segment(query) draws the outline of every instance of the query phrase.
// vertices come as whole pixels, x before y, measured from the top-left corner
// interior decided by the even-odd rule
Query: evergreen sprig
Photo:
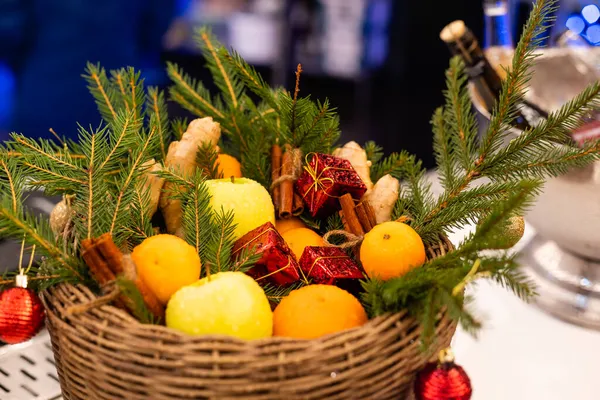
[[[124,296],[129,300],[130,309],[134,317],[135,317],[141,322],[145,324],[158,324],[159,322],[146,305],[143,297],[138,288],[134,282],[122,276],[118,276],[115,282],[121,293]]]
[[[201,170],[188,176],[181,174],[178,170],[168,169],[157,174],[173,185],[174,190],[166,195],[182,203],[183,218],[182,222],[185,234],[185,240],[191,245],[195,247],[203,263],[210,266],[211,274],[226,271],[247,271],[261,258],[252,252],[243,252],[232,258],[232,250],[236,240],[234,233],[236,226],[233,211],[213,210],[210,202],[211,196],[205,181],[205,176]],[[202,271],[200,275],[205,275],[206,271]]]
[[[475,332],[480,325],[464,306],[458,306],[462,300],[462,290],[453,295],[455,288],[463,286],[475,262],[479,262],[478,276],[491,278],[512,290],[523,299],[528,300],[535,295],[535,290],[523,274],[518,271],[518,265],[514,256],[502,255],[498,256],[483,255],[482,251],[506,242],[502,224],[509,216],[522,210],[530,205],[538,187],[538,182],[523,182],[511,193],[506,201],[495,202],[488,214],[475,231],[455,250],[425,263],[422,267],[411,270],[406,275],[383,282],[376,279],[371,279],[364,282],[365,293],[363,299],[372,316],[398,312],[407,309],[420,321],[423,327],[422,336],[424,343],[429,343],[436,321],[436,317],[444,306],[449,310],[449,316],[460,322],[467,331]]]
[[[171,98],[192,113],[201,117],[208,116],[219,122],[227,140],[223,141],[222,146],[227,152],[240,159],[244,176],[256,180],[267,188],[270,184],[270,173],[269,152],[272,145],[277,142],[281,145],[287,144],[301,149],[304,154],[312,152],[330,153],[340,134],[339,118],[327,99],[323,101],[314,101],[309,97],[299,97],[301,68],[298,69],[296,87],[292,93],[282,89],[272,89],[262,77],[238,54],[225,48],[207,29],[200,29],[195,36],[202,51],[215,84],[219,91],[216,95],[211,94],[204,84],[192,78],[174,64],[168,64],[167,71],[174,84],[170,90]],[[250,96],[250,91],[259,97],[259,101],[254,101]]]
[[[10,157],[7,151],[3,150],[0,153],[0,238],[13,238],[25,241],[27,245],[31,246],[35,245],[39,252],[50,259],[63,270],[61,274],[65,280],[72,280],[85,281],[87,277],[80,260],[76,256],[72,243],[63,243],[61,238],[55,238],[47,220],[43,218],[37,217],[23,207],[23,201],[27,184],[27,177],[15,157]]]
[[[13,134],[0,151],[7,167],[0,175],[9,182],[18,182],[17,186],[0,189],[1,198],[7,205],[13,203],[14,195],[13,189],[23,191],[25,186],[42,189],[45,193],[69,195],[73,198],[73,231],[69,236],[55,238],[46,219],[34,219],[23,210],[19,199],[18,209],[3,208],[0,226],[1,233],[15,237],[19,231],[48,258],[44,264],[51,274],[70,280],[87,281],[87,276],[75,244],[110,231],[117,245],[130,249],[153,232],[149,209],[150,199],[144,185],[148,162],[162,157],[161,150],[165,137],[166,118],[163,95],[159,91],[151,90],[146,94],[140,73],[130,68],[110,72],[110,78],[100,66],[89,64],[85,76],[105,123],[97,128],[79,127],[78,142],[66,141],[60,144],[44,139],[31,139],[19,134]],[[13,177],[12,164],[20,173]]]
[[[509,142],[511,123],[515,119],[518,103],[523,97],[531,75],[531,67],[536,57],[535,51],[552,20],[551,16],[556,4],[555,0],[538,0],[535,5],[515,52],[512,68],[508,71],[501,95],[493,111],[490,125],[479,142],[477,138],[473,112],[467,105],[469,101],[463,63],[457,58],[452,59],[447,75],[446,106],[436,111],[432,119],[436,157],[445,192],[435,201],[415,216],[414,228],[428,240],[445,230],[451,230],[480,217],[487,202],[500,201],[523,179],[534,180],[558,175],[567,171],[571,168],[584,166],[599,158],[600,143],[591,143],[582,148],[558,144],[571,143],[569,132],[582,123],[582,117],[600,104],[600,85],[595,83],[558,111],[550,114],[548,120],[533,128],[527,130]],[[481,178],[488,178],[497,183],[474,188]]]

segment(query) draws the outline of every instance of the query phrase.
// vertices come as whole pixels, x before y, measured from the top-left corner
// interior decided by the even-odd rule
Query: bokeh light
[[[591,43],[596,44],[600,44],[600,25],[592,25],[586,30],[586,34],[587,38]]]
[[[583,8],[581,13],[583,17],[589,24],[593,24],[594,23],[600,19],[600,9],[595,5],[588,5]]]
[[[585,30],[586,24],[583,18],[577,15],[574,15],[569,17],[566,23],[566,26],[572,31],[577,34],[581,34]]]

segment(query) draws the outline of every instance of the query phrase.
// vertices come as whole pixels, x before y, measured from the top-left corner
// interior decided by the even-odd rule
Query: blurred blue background
[[[362,141],[373,139],[391,151],[406,149],[423,158],[427,166],[432,166],[430,119],[431,113],[443,100],[444,70],[448,62],[448,52],[437,36],[444,25],[455,19],[463,19],[483,41],[485,34],[483,0],[191,0],[0,0],[0,140],[5,140],[12,130],[34,137],[50,137],[49,127],[63,136],[76,138],[77,124],[98,126],[100,119],[81,76],[87,61],[98,62],[108,69],[131,66],[141,69],[148,85],[168,86],[163,67],[167,60],[177,62],[193,76],[207,81],[211,78],[202,67],[203,60],[191,39],[195,27],[208,23],[222,41],[235,48],[264,75],[271,84],[290,87],[295,65],[300,61],[304,68],[302,91],[318,98],[328,97],[339,109],[345,138]],[[555,30],[548,44],[569,28],[577,34],[577,45],[600,45],[600,26],[596,17],[598,0],[564,0]],[[516,38],[531,6],[529,1],[510,0],[510,28]],[[185,111],[170,103],[169,110],[172,116],[186,115]]]

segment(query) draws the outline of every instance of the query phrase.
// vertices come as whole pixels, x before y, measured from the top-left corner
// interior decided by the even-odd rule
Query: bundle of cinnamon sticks
[[[376,223],[375,212],[367,200],[363,200],[357,204],[350,194],[344,194],[339,200],[342,210],[339,212],[346,231],[347,231],[357,236],[363,236],[378,224]]]
[[[280,146],[276,144],[272,147],[271,152],[272,178],[272,196],[276,211],[280,219],[286,219],[303,214],[304,206],[301,196],[294,192],[294,184],[300,175],[302,165],[300,149],[294,149],[288,145],[284,146],[284,152]]]
[[[163,320],[165,311],[163,306],[158,299],[138,276],[134,262],[129,255],[124,255],[112,240],[112,236],[108,233],[96,238],[83,240],[82,245],[83,251],[82,256],[89,268],[93,278],[102,286],[116,280],[117,276],[123,276],[134,283],[142,296],[149,311],[159,320]],[[128,297],[122,295],[117,299],[116,306],[120,308],[132,311],[134,306],[132,302]]]

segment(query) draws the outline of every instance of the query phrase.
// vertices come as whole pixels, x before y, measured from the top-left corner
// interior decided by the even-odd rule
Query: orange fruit
[[[276,228],[279,233],[282,234],[292,229],[299,228],[305,228],[308,226],[298,218],[289,218],[291,219],[276,220]]]
[[[296,228],[287,231],[281,235],[293,252],[297,260],[299,260],[306,246],[326,246],[327,244],[323,238],[315,232],[310,229],[305,227],[306,228]]]
[[[147,238],[139,245],[134,248],[131,256],[135,264],[138,275],[141,279],[163,304],[167,304],[171,296],[182,287],[192,284],[199,280],[201,265],[200,258],[195,248],[177,236],[165,234],[161,234]]]
[[[368,319],[366,312],[358,300],[348,292],[335,286],[327,285],[309,285],[293,291],[279,303],[273,314],[274,321],[273,330],[274,336],[286,337],[302,339],[311,339],[360,326],[366,323]]]
[[[426,258],[425,248],[422,239],[412,227],[403,223],[391,221],[380,224],[376,226],[364,236],[364,239],[360,248],[360,259],[364,269],[369,277],[385,280],[401,276],[405,274],[412,269],[420,266],[425,262]]]
[[[239,161],[235,157],[225,154],[219,154],[216,162],[218,165],[218,173],[223,174],[223,178],[232,178],[230,177],[238,178],[242,177],[241,169],[241,165]]]

